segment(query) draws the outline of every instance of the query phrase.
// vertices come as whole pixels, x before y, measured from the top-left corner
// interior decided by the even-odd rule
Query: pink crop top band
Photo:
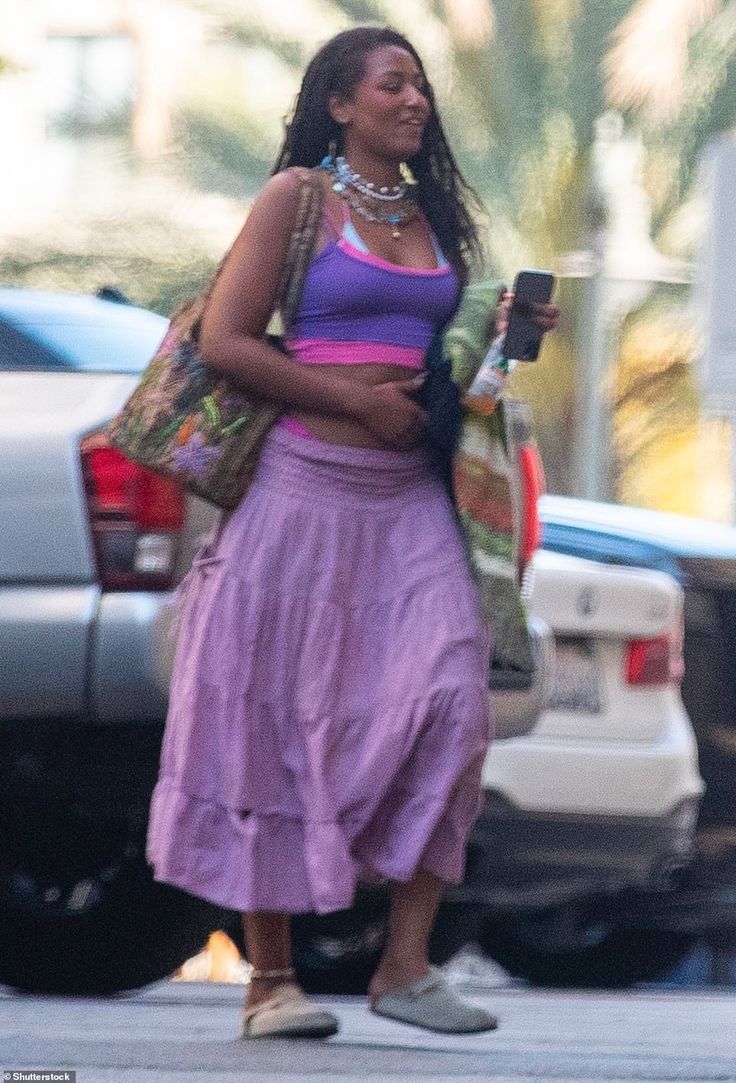
[[[317,439],[308,427],[294,418],[286,416],[280,419],[278,426],[283,428],[295,435],[308,439]]]
[[[424,367],[425,350],[421,347],[403,346],[386,343],[378,343],[362,341],[333,341],[317,339],[299,339],[289,338],[288,347],[295,359],[305,364],[339,364],[344,365],[381,363],[404,366],[419,370]]]
[[[459,299],[459,283],[453,268],[445,259],[433,234],[432,238],[438,265],[433,268],[411,268],[385,261],[369,252],[351,222],[346,204],[341,234],[330,224],[333,237],[313,258],[306,275],[298,310],[286,340],[287,347],[294,358],[304,364],[382,364],[399,365],[415,371],[423,368],[425,355],[437,329],[453,315]],[[312,435],[306,427],[290,418],[282,418],[280,424],[291,432],[306,437]]]

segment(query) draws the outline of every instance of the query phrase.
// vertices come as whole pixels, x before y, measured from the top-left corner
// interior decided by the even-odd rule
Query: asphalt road
[[[341,1018],[341,1034],[322,1042],[237,1041],[236,1036],[243,986],[232,984],[164,981],[134,994],[99,1000],[24,996],[0,989],[0,1069],[74,1069],[77,1083],[300,1083],[356,1083],[368,1080],[400,1083],[491,1080],[495,1083],[575,1083],[649,1081],[688,1083],[736,1082],[736,993],[730,991],[591,994],[532,991],[512,986],[464,989],[468,996],[500,1013],[502,1024],[497,1032],[477,1036],[451,1037],[435,1035],[372,1016],[360,998],[321,998]]]

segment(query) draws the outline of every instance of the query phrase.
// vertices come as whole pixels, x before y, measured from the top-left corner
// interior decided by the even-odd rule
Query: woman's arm
[[[410,446],[425,414],[410,397],[416,381],[405,381],[376,388],[300,364],[264,342],[263,335],[275,306],[279,280],[296,216],[301,181],[297,172],[289,170],[272,177],[257,199],[213,288],[202,324],[199,342],[201,355],[206,364],[231,378],[245,393],[291,407],[358,421],[394,447]]]
[[[235,243],[212,291],[202,323],[199,345],[204,363],[226,375],[244,391],[257,397],[325,413],[352,416],[357,404],[349,401],[351,388],[343,386],[346,381],[324,378],[324,374],[301,366],[265,342],[263,336],[276,304],[278,285],[297,211],[300,180],[293,170],[272,177],[257,199]]]

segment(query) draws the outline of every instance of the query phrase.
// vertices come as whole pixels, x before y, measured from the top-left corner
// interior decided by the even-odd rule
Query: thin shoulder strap
[[[435,254],[438,268],[447,265],[448,261],[441,247],[438,239],[424,210],[418,206],[419,213],[429,232],[430,238]]]
[[[325,201],[323,215],[323,219],[328,225],[330,231],[335,239],[339,238],[341,234],[342,224],[337,221],[337,216],[329,201]]]
[[[431,230],[430,233],[432,242],[436,257],[438,268],[446,266],[448,263],[447,257],[445,255],[433,230]]]

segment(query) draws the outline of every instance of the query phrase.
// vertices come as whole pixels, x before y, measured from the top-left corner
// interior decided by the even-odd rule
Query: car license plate
[[[555,682],[549,709],[564,711],[573,711],[593,714],[601,712],[600,681],[600,672],[595,650],[588,640],[557,638],[555,645]]]

